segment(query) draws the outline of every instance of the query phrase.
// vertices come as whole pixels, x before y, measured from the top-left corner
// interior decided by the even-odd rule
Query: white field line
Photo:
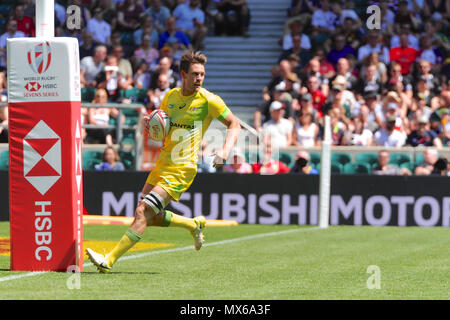
[[[299,228],[286,230],[275,232],[264,233],[252,235],[236,238],[225,240],[218,241],[210,243],[206,243],[202,246],[205,247],[220,245],[249,240],[274,236],[282,235],[297,232],[317,230],[324,229],[319,227],[312,227],[310,228]],[[177,248],[160,250],[156,251],[147,252],[139,254],[124,256],[119,260],[122,261],[141,258],[153,255],[176,252],[180,251],[193,250],[194,246],[187,246],[185,247]],[[38,275],[45,273],[47,273],[44,271],[40,272],[32,272],[16,275],[8,276],[0,278],[0,282],[4,282]],[[84,267],[92,266],[92,262],[88,262],[83,264]]]

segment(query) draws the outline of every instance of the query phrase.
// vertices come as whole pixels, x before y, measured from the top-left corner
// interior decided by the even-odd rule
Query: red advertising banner
[[[78,43],[75,39],[57,38],[47,41],[36,39],[27,39],[19,41],[8,41],[8,70],[10,149],[10,195],[11,257],[11,270],[42,271],[67,271],[68,267],[76,264],[81,272],[83,266],[82,237],[82,215],[83,211],[82,184],[82,146],[80,112]]]

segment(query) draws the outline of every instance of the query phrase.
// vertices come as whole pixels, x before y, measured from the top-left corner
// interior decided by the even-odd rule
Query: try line
[[[298,228],[274,232],[263,233],[236,238],[218,241],[204,244],[203,246],[205,247],[228,244],[231,243],[255,239],[281,235],[297,232],[310,231],[324,229],[319,227],[313,227],[309,228]],[[165,253],[169,253],[181,251],[192,250],[194,246],[190,246],[147,252],[139,254],[131,255],[122,257],[120,261],[128,260],[137,259],[149,256],[154,255]],[[22,274],[9,276],[4,277],[0,278],[0,282],[4,282],[29,277],[35,276],[48,272],[46,271],[42,271],[38,272],[30,272]],[[88,267],[93,265],[90,261],[83,264],[84,267]]]

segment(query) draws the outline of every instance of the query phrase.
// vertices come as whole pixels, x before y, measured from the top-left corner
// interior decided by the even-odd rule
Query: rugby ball
[[[149,136],[156,141],[160,141],[164,140],[169,133],[170,129],[170,121],[169,117],[165,111],[159,109],[155,109],[157,110],[152,111],[149,116],[146,124]]]

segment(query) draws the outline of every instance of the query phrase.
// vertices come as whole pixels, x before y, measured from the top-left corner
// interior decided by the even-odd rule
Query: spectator
[[[449,165],[448,164],[448,160],[445,158],[441,158],[439,159],[438,159],[434,165],[434,166],[433,170],[431,174],[435,175],[448,176],[450,175]]]
[[[289,95],[281,86],[277,86],[273,91],[271,99],[262,103],[254,113],[254,123],[255,129],[259,132],[263,132],[263,124],[271,119],[271,112],[270,107],[273,101],[277,101],[283,103],[284,107],[283,117],[293,121],[293,115],[294,111],[292,107],[292,101],[297,100]],[[297,101],[294,102],[298,104]]]
[[[359,79],[358,84],[356,89],[358,93],[364,96],[367,92],[376,92],[377,94],[381,94],[382,92],[382,82],[378,75],[377,70],[377,66],[375,65],[369,65],[365,70],[365,77]]]
[[[353,130],[350,131],[344,136],[343,145],[347,145],[360,146],[367,147],[373,145],[373,135],[372,131],[365,127],[364,119],[360,116],[358,116],[353,119]]]
[[[0,102],[6,102],[8,101],[8,97],[7,82],[6,76],[4,72],[0,72]]]
[[[162,58],[160,58],[159,63],[154,70],[152,74],[151,85],[150,89],[156,89],[157,87],[157,82],[159,78],[160,74],[164,74],[168,77],[169,81],[169,85],[171,89],[176,87],[180,85],[179,84],[180,79],[177,73],[171,68],[172,66],[172,62],[170,58],[166,57]]]
[[[147,34],[150,35],[151,39],[150,46],[156,49],[159,45],[159,33],[156,28],[154,28],[152,21],[150,17],[146,15],[145,15],[141,17],[141,27],[135,31],[133,33],[133,37],[134,45],[136,46],[140,46],[142,42],[142,38],[143,34]]]
[[[87,29],[92,35],[94,40],[101,44],[106,45],[110,45],[111,41],[111,26],[103,18],[103,11],[99,6],[93,11],[94,17],[89,21],[87,25]]]
[[[382,150],[378,152],[378,164],[372,169],[372,173],[376,175],[411,175],[411,172],[406,168],[399,168],[391,164],[389,164],[390,158],[389,152],[386,150]]]
[[[6,70],[7,60],[6,61],[7,56],[7,52],[6,48],[7,42],[6,40],[10,38],[18,38],[25,37],[25,35],[22,31],[18,31],[17,28],[17,21],[13,20],[9,20],[6,26],[6,32],[0,36],[0,71]]]
[[[97,83],[96,79],[97,77],[103,69],[105,64],[104,63],[107,54],[107,50],[105,46],[101,45],[95,47],[93,56],[88,56],[82,59],[80,63],[80,70],[81,86],[84,87],[90,86],[91,87],[97,87]]]
[[[400,30],[400,35],[397,34],[393,35],[390,41],[390,46],[391,48],[400,47],[401,45],[400,40],[401,34],[406,34],[408,38],[408,47],[411,47],[417,50],[419,50],[419,40],[411,31],[411,25],[408,23],[401,25]]]
[[[219,13],[215,15],[214,21],[216,25],[216,30],[218,35],[222,35],[224,32],[228,35],[240,35],[248,37],[248,29],[250,22],[250,12],[248,8],[246,0],[237,0],[233,1],[225,0],[215,0],[215,6]]]
[[[167,92],[171,89],[169,85],[169,79],[167,75],[163,73],[161,73],[158,78],[157,87],[158,88],[153,89],[149,89],[147,93],[148,99],[147,108],[148,110],[152,110],[160,107],[161,104],[163,99]]]
[[[123,87],[127,89],[129,89],[133,87],[133,69],[131,64],[129,60],[125,58],[124,57],[124,51],[122,46],[113,46],[111,54],[116,57],[119,63],[118,64],[118,71],[123,75],[124,79]]]
[[[288,33],[289,26],[293,23],[296,23],[304,25],[310,25],[311,21],[312,15],[320,5],[320,1],[314,0],[292,0],[290,8],[288,10],[288,15],[290,18],[286,21],[285,26],[285,34]]]
[[[364,100],[368,109],[367,122],[368,120],[368,127],[373,131],[383,126],[383,121],[384,117],[381,102],[380,104],[379,95],[374,91],[367,91],[364,96]],[[354,114],[358,114],[356,111]]]
[[[337,61],[336,70],[336,77],[330,80],[334,81],[338,76],[342,76],[345,78],[346,82],[346,87],[345,89],[352,91],[356,89],[358,84],[358,78],[355,77],[350,71],[350,64],[348,59],[346,58],[341,58]]]
[[[347,119],[354,113],[354,109],[356,104],[356,100],[354,95],[352,91],[346,90],[346,81],[343,76],[339,76],[335,78],[332,84],[332,88],[331,92],[324,107],[326,111],[330,109],[330,107],[336,107],[342,111],[343,117],[344,122],[348,125],[349,121],[351,121]]]
[[[79,53],[80,59],[82,59],[88,56],[93,56],[95,51],[95,47],[100,44],[99,43],[93,40],[93,36],[92,35],[87,29],[83,29],[82,33],[81,34],[81,40],[79,48]]]
[[[150,45],[152,40],[150,35],[145,33],[142,37],[142,41],[140,46],[135,50],[133,58],[135,64],[140,64],[138,63],[144,62],[148,65],[150,70],[156,66],[157,59],[159,58],[159,51]]]
[[[286,50],[283,51],[280,56],[278,61],[279,63],[283,60],[287,60],[291,55],[295,55],[299,58],[300,64],[310,60],[310,54],[309,50],[308,50],[301,48],[301,36],[298,34],[295,35],[293,35],[292,39],[293,45],[290,49]]]
[[[111,108],[89,108],[87,116],[87,123],[91,125],[105,126],[109,125],[110,116],[116,111]],[[108,145],[113,145],[113,138],[111,134],[108,129],[86,129],[87,137],[89,140],[95,143],[105,143]],[[108,101],[108,95],[105,89],[98,89],[94,98],[92,102],[94,104],[106,104]]]
[[[171,17],[166,20],[166,30],[160,34],[159,39],[159,50],[167,43],[174,45],[174,44],[178,44],[178,48],[182,50],[192,50],[192,46],[190,41],[187,35],[183,32],[176,29],[176,19],[173,17]]]
[[[124,171],[125,169],[124,164],[120,161],[120,157],[116,150],[111,146],[107,146],[104,151],[102,158],[102,163],[94,166],[97,171]]]
[[[361,39],[363,35],[362,34],[358,28],[356,28],[355,20],[354,19],[350,17],[346,17],[344,20],[344,24],[340,27],[340,30],[336,33],[342,35],[345,39],[346,44],[350,46],[356,50],[360,45]],[[356,53],[354,56],[357,57]]]
[[[346,132],[346,128],[345,123],[341,121],[341,116],[342,114],[339,109],[335,109],[333,108],[327,113],[330,117],[331,135],[331,141],[332,145],[338,146],[343,144],[343,139]],[[323,133],[323,128],[322,128],[319,134],[320,137],[323,137],[324,131]],[[317,139],[321,141],[321,138]]]
[[[6,106],[2,107],[0,107],[0,143],[7,143],[9,142],[8,138],[9,134],[8,125],[8,107]],[[4,74],[2,73],[0,73],[0,74]]]
[[[236,149],[231,152],[231,156],[228,158],[231,159],[231,163],[225,164],[223,168],[223,172],[235,173],[244,174],[248,174],[253,173],[253,171],[252,166],[248,163],[246,162],[245,157],[245,156],[242,151],[236,148]]]
[[[292,123],[288,120],[283,117],[284,109],[284,105],[278,101],[273,101],[270,106],[271,119],[263,125],[263,133],[265,137],[270,139],[271,146],[275,148],[285,147],[291,145],[292,141]]]
[[[279,160],[274,158],[273,148],[269,138],[265,144],[265,148],[264,157],[262,163],[255,163],[253,166],[253,172],[258,173],[262,175],[266,175],[277,174],[287,173],[291,170],[288,166]],[[278,155],[276,151],[275,156]],[[278,149],[275,150],[278,151]]]
[[[145,12],[151,19],[153,23],[154,28],[155,27],[159,34],[161,34],[164,30],[166,26],[167,19],[171,16],[171,13],[169,9],[164,5],[163,5],[161,0],[152,0],[150,6]]]
[[[438,158],[438,152],[435,148],[431,147],[427,147],[423,153],[424,157],[424,161],[418,164],[415,169],[414,174],[417,175],[429,175],[433,172],[434,168],[434,164],[437,162]]]
[[[110,55],[107,59],[104,67],[102,71],[97,75],[96,80],[98,84],[98,88],[106,89],[108,96],[108,100],[112,102],[119,102],[120,96],[120,90],[126,90],[127,83],[125,78],[119,71],[118,64],[118,60],[116,56]]]
[[[401,34],[400,39],[400,47],[395,47],[390,50],[390,61],[394,61],[399,63],[402,69],[402,75],[406,75],[410,74],[411,67],[416,60],[418,52],[415,48],[409,47],[407,34]]]
[[[387,74],[387,69],[385,64],[379,60],[379,54],[375,52],[373,52],[367,56],[361,69],[360,77],[364,78],[366,75],[366,70],[368,66],[372,65],[376,66],[376,78],[380,80],[382,85],[384,86],[388,79]]]
[[[94,11],[97,7],[101,8],[101,9],[103,13],[103,19],[110,25],[111,29],[112,30],[116,30],[117,24],[117,18],[116,3],[111,0],[99,0],[97,3],[96,1],[92,11]],[[87,17],[84,16],[84,12],[82,12],[82,17],[84,22],[85,20],[85,25],[87,25],[87,23],[90,19],[91,18]]]
[[[401,84],[403,89],[402,89],[406,94],[408,98],[412,98],[413,97],[413,93],[412,78],[408,75],[402,75],[402,68],[400,64],[394,61],[393,61],[390,66],[390,76],[388,80],[387,87],[387,89],[391,89],[390,86],[395,86],[395,87],[400,84]]]
[[[406,24],[411,25],[414,30],[417,30],[418,24],[418,22],[416,18],[412,12],[408,9],[408,1],[404,0],[401,0],[398,4],[398,8],[395,17],[394,21],[395,25],[398,29],[399,25],[403,25]]]
[[[301,146],[307,148],[313,147],[317,145],[316,143],[319,131],[319,127],[313,121],[313,115],[305,109],[300,112],[297,123],[296,123],[292,134],[293,138],[291,143],[296,146]]]
[[[314,109],[312,101],[312,95],[308,93],[301,95],[299,98],[300,111],[302,112],[306,112],[311,114],[313,118],[313,122],[317,122],[316,121],[318,117],[318,113],[316,109]],[[299,111],[298,114],[300,113]]]
[[[424,59],[420,59],[417,64],[418,68],[417,67],[418,73],[414,79],[416,82],[420,79],[424,79],[426,81],[428,89],[434,94],[432,95],[439,95],[442,90],[442,87],[439,78],[435,76],[431,73],[432,68],[432,64],[428,61]]]
[[[303,33],[303,29],[304,25],[300,23],[296,22],[294,22],[289,24],[289,26],[290,32],[284,35],[282,39],[282,49],[284,50],[288,50],[292,48],[293,46],[293,36],[296,35],[300,35],[301,39],[300,44],[301,42],[301,48],[307,50],[311,50],[312,46],[311,47],[311,42],[309,37],[307,33]]]
[[[309,166],[310,157],[309,153],[305,150],[300,150],[297,154],[294,166],[291,168],[290,172],[293,173],[306,174],[310,174],[314,175],[318,174],[318,171],[310,165]]]
[[[178,29],[182,31],[188,35],[195,51],[201,50],[203,47],[203,40],[207,33],[207,28],[205,25],[205,15],[203,11],[199,8],[200,0],[190,0],[189,3],[182,3],[177,6],[173,12],[173,16],[175,16],[177,20],[177,25]]]
[[[387,65],[390,63],[389,50],[381,41],[380,34],[376,31],[370,31],[367,35],[367,44],[362,46],[358,50],[358,62],[362,62],[370,53],[375,52],[379,53],[379,59]]]
[[[139,64],[139,65],[134,76],[134,86],[138,88],[149,88],[151,79],[151,77],[147,63],[144,61]]]
[[[392,147],[400,147],[405,144],[406,136],[404,132],[400,130],[395,129],[396,120],[396,116],[389,116],[384,124],[384,128],[380,129],[374,133],[374,140],[375,144],[379,146]]]
[[[321,66],[320,59],[317,57],[313,57],[315,58],[310,59],[309,63],[303,70],[303,72],[301,76],[302,78],[302,83],[308,83],[308,80],[313,76],[315,76],[318,81],[320,90],[324,94],[325,98],[328,94],[329,90],[328,83],[329,85],[329,79],[324,76],[321,72]]]
[[[356,50],[351,46],[347,44],[346,45],[346,40],[344,36],[341,34],[337,34],[334,39],[334,47],[328,54],[327,60],[335,66],[337,65],[339,59],[344,58],[349,54],[356,56]]]
[[[326,100],[326,96],[321,90],[319,86],[319,80],[317,76],[310,76],[307,81],[306,86],[306,91],[304,86],[299,93],[303,94],[310,93],[312,97],[313,105],[314,109],[316,109],[320,118],[324,114],[322,109],[324,104]]]
[[[331,36],[333,36],[336,29],[336,25],[338,17],[331,11],[330,6],[328,0],[321,0],[321,8],[314,11],[312,18],[311,24],[313,28],[312,37],[315,45],[321,45]]]
[[[23,32],[26,38],[27,37],[34,37],[35,35],[35,25],[34,20],[30,17],[24,15],[24,6],[22,5],[16,5],[14,9],[14,13],[12,19],[12,20],[16,21],[17,25],[17,30]]]
[[[198,172],[214,173],[216,172],[216,168],[214,168],[213,163],[215,157],[211,156],[212,152],[206,140],[203,140],[201,144],[201,148],[199,148],[199,153],[197,167]]]
[[[315,50],[314,56],[319,60],[320,66],[320,74],[327,79],[333,78],[335,75],[335,70],[333,65],[326,59],[326,55],[324,50],[320,48],[319,48]]]
[[[417,101],[422,100],[424,101],[426,105],[431,105],[431,101],[434,96],[434,95],[428,87],[428,84],[426,80],[427,79],[421,78],[416,82],[416,85],[414,97]]]
[[[141,5],[137,4],[137,0],[124,0],[122,3],[118,4],[117,11],[117,26],[119,31],[131,33],[137,30],[140,26],[141,18],[144,13]]]
[[[414,147],[421,146],[426,146],[428,147],[433,146],[438,149],[442,149],[442,143],[437,134],[433,131],[429,129],[429,119],[425,116],[420,116],[417,120],[417,129],[412,131],[407,137],[406,144]]]

